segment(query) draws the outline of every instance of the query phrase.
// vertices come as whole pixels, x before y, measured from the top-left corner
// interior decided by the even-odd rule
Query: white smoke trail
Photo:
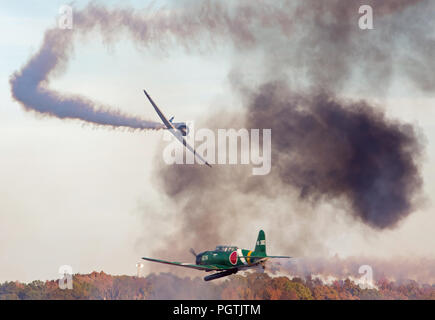
[[[46,115],[54,116],[63,119],[78,119],[95,124],[116,127],[126,127],[134,129],[159,129],[163,126],[159,123],[145,120],[123,114],[119,111],[104,107],[97,108],[95,103],[88,99],[78,96],[65,96],[60,93],[48,88],[50,74],[68,61],[68,54],[72,47],[72,33],[64,30],[53,29],[46,32],[42,46],[38,53],[22,68],[22,70],[13,74],[10,80],[13,97],[23,105],[26,110],[32,110],[40,113]]]
[[[92,3],[82,10],[74,11],[74,24],[72,30],[53,28],[46,31],[41,48],[23,67],[20,71],[15,72],[10,78],[11,90],[13,98],[22,104],[26,111],[32,110],[44,115],[56,117],[62,119],[77,119],[99,125],[137,129],[159,129],[163,127],[160,123],[142,120],[105,106],[99,106],[91,100],[80,96],[67,96],[59,92],[49,89],[50,79],[53,74],[65,69],[74,46],[74,39],[76,35],[84,35],[98,28],[106,43],[114,43],[114,35],[122,31],[127,32],[135,43],[143,46],[147,46],[152,43],[162,46],[176,41],[186,48],[192,42],[197,49],[199,45],[198,37],[208,34],[207,38],[223,36],[232,39],[238,45],[251,41],[251,33],[246,31],[246,26],[250,25],[249,21],[256,21],[256,16],[265,14],[260,10],[256,10],[254,14],[246,18],[233,16],[229,12],[227,7],[219,4],[205,1],[199,5],[184,11],[147,10],[145,14],[140,13],[132,9],[117,9],[109,10],[103,6]]]

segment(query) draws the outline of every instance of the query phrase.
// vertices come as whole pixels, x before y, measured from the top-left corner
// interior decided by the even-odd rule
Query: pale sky
[[[79,122],[45,118],[26,111],[11,98],[9,80],[10,75],[21,68],[40,46],[45,30],[53,26],[62,1],[10,1],[0,0],[0,121],[0,282],[8,280],[32,281],[57,278],[60,265],[71,265],[74,272],[87,273],[95,270],[115,274],[136,274],[135,264],[149,247],[158,243],[159,239],[143,212],[145,207],[155,211],[163,207],[165,199],[157,192],[151,172],[154,162],[164,160],[156,154],[156,149],[162,141],[162,132],[138,132],[116,131],[86,126]],[[225,47],[205,55],[189,55],[180,49],[162,54],[156,51],[139,50],[127,40],[122,39],[108,50],[96,35],[88,41],[76,44],[74,55],[64,73],[52,80],[51,87],[56,90],[84,95],[100,102],[117,107],[123,111],[157,121],[157,117],[141,91],[145,87],[168,116],[175,115],[177,120],[191,120],[215,110],[216,106],[233,107],[233,99],[229,94],[227,79],[231,66]],[[418,125],[426,137],[426,151],[423,170],[426,205],[403,221],[398,228],[379,235],[371,231],[357,232],[360,227],[349,230],[349,234],[331,234],[325,241],[333,254],[345,256],[360,254],[381,256],[414,255],[434,257],[435,239],[435,220],[432,196],[435,190],[435,120],[434,97],[418,96],[392,90],[391,95],[385,98],[388,115]],[[252,248],[259,226],[272,235],[273,224],[260,219],[228,241],[233,244],[248,248]],[[270,251],[280,255],[280,245],[269,236]],[[126,3],[141,8],[143,1],[127,1]],[[88,1],[74,1],[78,8]],[[156,1],[155,6],[163,5],[162,1]],[[118,1],[103,1],[109,5]]]
[[[11,98],[9,80],[10,75],[21,67],[39,47],[46,29],[53,26],[61,1],[44,2],[36,1],[26,2],[26,6],[15,2],[1,1],[0,29],[10,31],[0,33],[0,131],[0,254],[0,281],[11,280],[30,281],[36,279],[57,278],[59,265],[72,265],[74,272],[84,273],[98,270],[118,274],[136,274],[135,264],[144,254],[134,246],[144,229],[140,210],[143,202],[159,207],[159,199],[149,175],[155,156],[156,145],[162,141],[162,132],[122,132],[85,126],[78,122],[45,118],[26,112]],[[82,45],[77,43],[75,54],[66,73],[54,80],[52,87],[59,90],[90,96],[97,101],[115,106],[124,111],[158,122],[158,118],[143,95],[142,88],[146,88],[168,115],[176,115],[176,120],[193,119],[196,114],[204,114],[208,105],[217,100],[224,100],[227,73],[225,60],[216,55],[205,57],[189,56],[181,52],[160,56],[153,52],[137,51],[129,41],[124,41],[109,51],[98,38]],[[77,1],[78,7],[87,1]]]

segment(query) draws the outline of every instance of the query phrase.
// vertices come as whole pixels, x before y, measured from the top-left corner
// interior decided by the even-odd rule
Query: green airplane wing
[[[229,268],[224,266],[214,265],[199,265],[186,263],[178,262],[173,262],[164,260],[142,257],[142,259],[149,261],[165,264],[177,266],[194,269],[205,271],[219,271],[224,270],[233,269],[233,267]]]

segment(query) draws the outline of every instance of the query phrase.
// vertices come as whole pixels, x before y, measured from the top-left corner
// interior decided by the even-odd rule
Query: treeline
[[[130,276],[113,276],[103,273],[94,272],[86,275],[76,274],[73,278],[73,289],[60,289],[57,281],[34,281],[28,284],[17,282],[6,282],[0,285],[0,299],[36,300],[41,299],[196,299],[315,299],[328,299],[332,300],[343,299],[428,299],[435,300],[435,285],[421,285],[414,281],[407,281],[399,283],[383,280],[376,283],[377,289],[364,289],[350,280],[338,280],[329,285],[322,283],[319,279],[305,278],[307,279],[280,277],[271,277],[265,273],[253,273],[242,276],[238,275],[232,276],[223,281],[215,282],[205,282],[200,278],[182,278],[169,273],[153,274],[141,278]]]

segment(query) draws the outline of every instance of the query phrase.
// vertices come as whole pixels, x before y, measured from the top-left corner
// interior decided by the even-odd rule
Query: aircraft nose
[[[198,265],[200,265],[201,261],[201,260],[203,253],[198,254],[196,257],[196,261],[194,262]]]

